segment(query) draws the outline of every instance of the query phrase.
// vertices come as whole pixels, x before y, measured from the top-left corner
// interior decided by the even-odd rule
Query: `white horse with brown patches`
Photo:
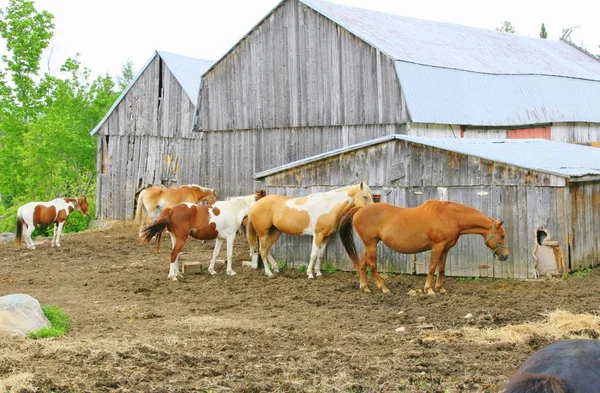
[[[215,190],[198,185],[190,184],[171,189],[154,186],[149,187],[141,191],[138,197],[138,201],[135,214],[135,222],[140,225],[140,231],[145,224],[147,224],[151,216],[153,220],[156,220],[161,210],[167,207],[171,207],[183,202],[197,204],[205,200],[211,205],[216,202],[217,196]],[[144,212],[147,214],[144,219]]]
[[[327,192],[316,193],[300,198],[295,198],[279,195],[269,195],[257,202],[252,208],[248,216],[247,237],[252,253],[252,267],[256,269],[258,265],[257,244],[257,236],[260,243],[260,252],[267,277],[273,275],[267,263],[277,266],[269,251],[282,233],[294,235],[308,235],[313,236],[313,244],[307,271],[308,278],[314,278],[313,271],[317,276],[321,276],[321,260],[330,237],[335,231],[341,217],[349,208],[362,206],[373,203],[370,187],[362,182],[357,185],[349,186]]]
[[[211,240],[216,238],[215,247],[208,271],[212,274],[216,274],[214,267],[217,256],[223,244],[223,240],[227,240],[227,275],[236,275],[232,268],[233,245],[238,230],[254,203],[266,195],[262,190],[247,196],[232,198],[226,201],[220,201],[210,206],[193,204],[184,202],[171,207],[164,208],[157,220],[141,230],[145,242],[149,243],[153,237],[156,237],[156,247],[159,251],[162,234],[167,229],[171,239],[173,247],[171,252],[169,278],[175,281],[180,274],[178,260],[179,254],[189,236],[202,240]]]
[[[46,226],[54,223],[54,232],[51,247],[60,247],[60,237],[64,224],[69,216],[74,210],[79,209],[87,216],[88,214],[88,203],[84,196],[79,198],[58,198],[48,202],[30,202],[20,207],[17,212],[17,230],[15,240],[16,246],[20,248],[24,239],[28,249],[35,249],[35,244],[32,239],[31,235],[37,226]]]

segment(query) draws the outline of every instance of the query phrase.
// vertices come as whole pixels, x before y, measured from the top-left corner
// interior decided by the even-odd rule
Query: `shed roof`
[[[162,51],[155,51],[154,53],[135,76],[113,104],[104,117],[89,134],[93,135],[96,133],[123,99],[154,59],[158,56],[164,61],[170,71],[180,84],[194,105],[196,105],[196,99],[199,93],[201,78],[202,74],[209,69],[214,62],[207,60],[197,59],[185,56]]]
[[[463,138],[459,139],[445,138],[425,138],[394,134],[323,153],[255,174],[254,179],[260,179],[278,173],[333,157],[342,154],[394,140],[401,140],[475,157],[536,171],[573,179],[579,177],[600,175],[600,149],[591,147],[559,142],[550,141],[543,139],[481,139]]]

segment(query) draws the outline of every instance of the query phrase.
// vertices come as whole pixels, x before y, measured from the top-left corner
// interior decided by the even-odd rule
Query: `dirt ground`
[[[226,276],[224,264],[218,264],[215,277],[205,272],[187,276],[177,283],[167,279],[170,242],[165,238],[160,252],[138,240],[134,224],[117,224],[111,229],[63,235],[61,249],[51,249],[48,240],[42,240],[35,251],[16,250],[12,243],[0,243],[0,294],[27,293],[47,304],[61,307],[72,319],[73,328],[67,337],[40,340],[0,338],[0,391],[91,392],[499,392],[510,375],[531,354],[552,340],[539,336],[523,344],[497,343],[482,344],[465,340],[453,332],[467,325],[486,329],[544,319],[544,313],[558,308],[575,313],[597,313],[600,275],[596,268],[585,277],[532,281],[447,279],[448,295],[408,296],[408,290],[422,288],[424,276],[395,275],[384,278],[393,294],[359,293],[357,276],[351,272],[324,273],[323,277],[309,281],[304,273],[289,268],[270,280],[260,271],[241,266],[241,260],[248,259],[248,246],[239,235],[234,256],[236,276]],[[214,242],[201,243],[190,239],[183,251],[181,261],[209,261]],[[434,331],[439,338],[448,330],[447,339],[428,339]]]

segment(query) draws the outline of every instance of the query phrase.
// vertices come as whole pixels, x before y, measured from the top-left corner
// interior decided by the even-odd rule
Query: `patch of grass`
[[[287,262],[283,260],[279,260],[278,262],[277,260],[278,267],[280,271],[283,271],[287,269],[288,267],[288,266]]]
[[[575,271],[568,273],[567,272],[564,276],[564,278],[572,278],[574,277],[581,278],[585,277],[590,274],[592,270],[588,267],[589,268],[581,268]]]
[[[479,281],[482,279],[479,277],[459,277],[458,280],[459,281],[465,282],[470,281]]]
[[[307,266],[305,265],[299,265],[297,268],[298,271],[301,272],[306,272],[307,268]]]
[[[35,339],[64,336],[70,329],[71,323],[69,316],[58,307],[47,305],[42,306],[42,310],[50,322],[53,327],[47,328],[43,328],[36,332],[30,333],[28,337]]]
[[[333,273],[334,273],[338,270],[337,269],[332,263],[328,262],[326,262],[324,266],[324,271],[330,274]]]

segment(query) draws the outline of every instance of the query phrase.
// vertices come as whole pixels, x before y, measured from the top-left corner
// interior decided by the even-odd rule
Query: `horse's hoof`
[[[391,294],[390,290],[386,287],[383,287],[382,290],[382,292],[387,294]]]
[[[447,292],[444,288],[440,288],[439,291],[440,294],[446,294]]]
[[[227,271],[227,273],[229,276],[233,276],[236,275],[236,272],[232,270],[231,271]]]
[[[317,277],[323,276],[322,275],[321,271],[316,271],[315,273]]]
[[[307,278],[310,279],[314,279],[314,277],[312,273],[307,273]]]
[[[435,292],[430,288],[426,290],[427,294],[428,295],[435,295]]]
[[[212,275],[216,275],[216,271],[214,270],[209,270],[209,273]]]
[[[370,293],[371,291],[368,286],[367,288],[366,286],[360,289],[362,290],[362,291],[366,293]]]
[[[266,272],[267,277],[271,278],[275,275],[271,272],[267,273]]]

